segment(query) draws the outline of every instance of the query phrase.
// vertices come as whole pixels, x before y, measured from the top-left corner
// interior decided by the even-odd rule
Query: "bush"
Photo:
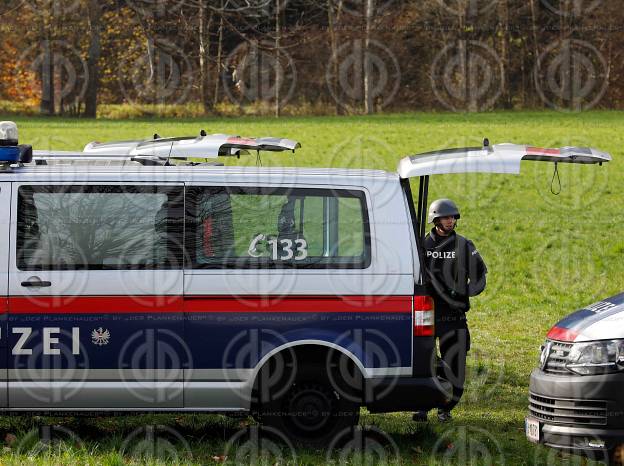
[[[259,102],[242,106],[229,102],[220,102],[211,113],[206,114],[201,103],[193,103],[170,105],[138,104],[99,104],[97,114],[98,118],[116,120],[156,118],[199,118],[209,116],[234,117],[247,116],[274,116],[275,108],[273,104],[265,102]],[[323,116],[336,114],[335,104],[318,101],[314,102],[301,101],[290,103],[282,108],[282,116]],[[0,100],[0,115],[29,116],[41,115],[38,105]],[[66,112],[56,116],[73,118],[77,115]],[[355,111],[345,111],[346,114],[358,113]]]
[[[30,116],[39,114],[39,110],[38,106],[37,106],[22,102],[17,102],[2,100],[0,100],[0,115],[13,115]]]

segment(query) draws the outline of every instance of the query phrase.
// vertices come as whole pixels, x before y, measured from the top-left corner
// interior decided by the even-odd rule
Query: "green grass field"
[[[611,152],[615,160],[605,166],[560,166],[561,192],[557,197],[551,193],[552,164],[524,162],[522,176],[480,175],[432,177],[430,198],[452,197],[463,211],[458,231],[474,240],[489,268],[489,285],[484,294],[474,300],[469,319],[473,339],[467,389],[451,424],[440,425],[432,416],[428,425],[413,424],[410,413],[386,415],[362,414],[361,425],[367,429],[378,429],[388,445],[381,457],[390,464],[583,464],[582,460],[529,444],[524,437],[523,422],[526,411],[529,373],[537,363],[539,346],[552,323],[577,308],[624,290],[624,239],[621,235],[623,170],[624,113],[596,112],[581,114],[513,112],[466,115],[458,114],[412,114],[368,117],[267,119],[263,118],[175,120],[92,121],[28,118],[18,119],[21,141],[42,149],[79,149],[89,141],[147,137],[156,132],[162,135],[196,135],[202,130],[251,136],[275,135],[300,140],[304,148],[296,154],[263,155],[264,166],[365,167],[394,171],[400,156],[439,148],[480,145],[484,136],[493,143],[510,142],[548,146],[589,145]],[[228,441],[252,421],[211,416],[166,416],[162,415],[90,419],[9,417],[0,418],[0,432],[8,435],[0,455],[0,464],[43,463],[135,464],[145,462],[183,462],[205,464],[242,461],[269,464],[326,464],[326,452],[280,450],[259,455],[247,443],[228,450]],[[78,436],[44,447],[36,444],[32,429],[45,422],[59,425]],[[180,434],[179,439],[140,443],[135,429],[148,425],[162,425]],[[344,455],[351,464],[377,464],[380,454]],[[227,164],[255,164],[255,157],[227,160]],[[331,457],[333,464],[340,464],[340,454]]]

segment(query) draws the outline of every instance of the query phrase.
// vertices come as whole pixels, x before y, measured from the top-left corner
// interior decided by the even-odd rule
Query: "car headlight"
[[[568,356],[568,361],[566,364],[566,368],[578,374],[585,375],[599,374],[613,372],[617,372],[624,369],[624,340],[606,340],[584,343],[574,343]]]

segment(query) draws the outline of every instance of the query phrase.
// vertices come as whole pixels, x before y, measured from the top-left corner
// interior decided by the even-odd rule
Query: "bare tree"
[[[40,106],[40,110],[42,114],[51,115],[55,115],[55,103],[54,80],[54,66],[53,53],[50,40],[47,39],[42,42],[43,48],[43,55],[40,66],[41,95]]]
[[[365,44],[363,54],[364,52],[364,93],[365,113],[370,114],[374,113],[374,105],[372,93],[372,64],[370,58],[370,46],[372,25],[374,10],[374,0],[366,0],[365,11]]]
[[[510,64],[510,51],[509,10],[509,0],[499,0],[499,29],[500,53],[502,72],[502,77],[501,88],[503,103],[504,107],[508,109],[512,107],[511,95],[509,87],[508,72]]]
[[[276,74],[275,77],[276,81],[275,84],[275,116],[279,118],[281,114],[281,104],[280,100],[281,98],[280,91],[282,83],[280,57],[281,37],[281,4],[280,0],[275,0],[276,5],[275,20],[275,41],[276,63],[275,70]]]
[[[537,15],[536,4],[539,0],[530,0],[531,20],[532,39],[533,45],[533,51],[535,63],[536,71],[537,75],[541,75],[540,64],[540,54],[538,36],[538,19]]]
[[[340,20],[343,4],[342,0],[339,1],[335,12],[334,9],[334,0],[327,0],[328,28],[332,58],[331,63],[333,69],[332,84],[333,90],[332,94],[337,97],[338,93],[339,79],[338,48],[338,35],[335,27]],[[337,115],[343,114],[343,108],[340,104],[338,99],[335,97],[335,106]]]
[[[87,62],[88,76],[85,98],[85,109],[84,116],[90,118],[95,118],[97,113],[97,102],[100,78],[99,71],[99,62],[101,54],[101,45],[102,9],[101,2],[97,0],[88,0],[88,9],[89,45]]]
[[[208,63],[210,52],[210,32],[215,12],[212,10],[207,14],[207,5],[204,0],[200,0],[198,17],[199,27],[199,59],[200,81],[200,94],[203,107],[205,113],[210,112],[213,108],[208,97],[209,78],[208,75]]]
[[[37,70],[40,77],[41,88],[40,113],[47,115],[55,115],[54,63],[54,52],[52,49],[52,31],[51,24],[53,19],[52,10],[47,11],[42,9],[40,12],[39,31],[39,39],[41,40],[42,50],[41,59]]]
[[[219,100],[220,84],[220,80],[222,69],[223,50],[224,28],[224,14],[222,10],[219,17],[218,41],[216,62],[215,69],[213,107],[217,105]],[[223,0],[221,0],[221,5],[223,8]]]

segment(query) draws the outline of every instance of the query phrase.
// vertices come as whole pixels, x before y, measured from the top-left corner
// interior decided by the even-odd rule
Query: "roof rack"
[[[34,163],[38,165],[45,165],[52,161],[59,163],[78,164],[83,163],[161,165],[170,165],[171,160],[206,159],[214,159],[226,156],[240,156],[248,153],[265,151],[272,152],[294,151],[302,147],[300,143],[293,140],[273,137],[251,138],[221,134],[207,135],[203,129],[198,137],[185,137],[163,138],[156,134],[152,139],[120,141],[104,143],[98,142],[92,142],[86,145],[82,152],[70,151],[34,151],[33,158]],[[207,162],[199,165],[222,165],[221,163]],[[197,166],[198,162],[187,162]]]
[[[36,165],[94,165],[98,166],[123,165],[149,165],[160,166],[169,164],[167,159],[155,157],[140,156],[136,157],[117,154],[91,154],[83,152],[59,151],[46,151],[34,150],[32,163]]]

